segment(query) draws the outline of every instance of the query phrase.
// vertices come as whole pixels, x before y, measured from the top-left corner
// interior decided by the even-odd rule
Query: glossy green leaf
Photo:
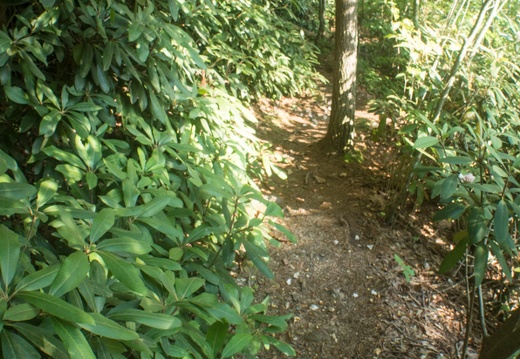
[[[39,134],[43,136],[48,137],[52,136],[55,132],[58,124],[62,118],[62,114],[58,110],[52,109],[49,113],[43,117],[40,123],[39,130]]]
[[[14,359],[41,358],[41,356],[36,350],[33,346],[24,339],[16,334],[10,331],[6,330],[2,330],[0,333],[2,348],[3,359]]]
[[[34,195],[38,191],[35,187],[29,184],[24,183],[8,182],[2,182],[0,185],[0,198],[12,200],[18,200],[22,199],[29,198]]]
[[[95,321],[95,325],[89,324],[78,324],[83,328],[94,334],[113,339],[122,340],[131,340],[138,339],[139,335],[134,331],[129,329],[106,317],[99,313],[92,313],[90,314]]]
[[[296,356],[296,352],[292,346],[277,339],[273,337],[264,336],[264,337],[268,342],[272,344],[281,352],[285,355],[288,356]]]
[[[494,241],[490,241],[489,243],[493,254],[497,259],[502,269],[502,270],[510,282],[514,281],[513,280],[512,276],[511,269],[508,264],[500,247]]]
[[[54,146],[48,146],[43,150],[45,154],[53,158],[62,162],[66,162],[69,164],[82,169],[86,169],[85,165],[79,157],[74,154],[60,149]]]
[[[481,285],[485,276],[487,270],[488,260],[488,256],[489,252],[487,247],[484,243],[480,242],[475,249],[474,256],[474,274],[475,286],[477,287]]]
[[[116,253],[121,252],[132,253],[130,254],[141,255],[146,254],[150,252],[152,248],[149,244],[143,241],[138,241],[129,237],[116,237],[118,238],[106,239],[98,244],[97,249],[100,250]]]
[[[235,334],[231,339],[226,345],[222,351],[221,358],[227,358],[232,356],[240,352],[246,348],[253,338],[252,334],[246,333],[241,333],[239,334]]]
[[[48,287],[54,280],[61,266],[62,265],[53,265],[30,274],[22,278],[18,283],[16,287],[17,291],[25,290],[26,291],[30,291],[37,290]]]
[[[93,54],[93,49],[92,45],[88,44],[86,44],[83,48],[83,52],[80,60],[80,64],[79,73],[82,78],[85,78],[90,71],[92,66],[94,52]]]
[[[28,95],[24,92],[22,88],[14,86],[5,86],[4,89],[5,93],[9,99],[10,100],[18,104],[22,105],[26,105],[30,104],[30,100]]]
[[[109,314],[108,317],[115,320],[135,322],[154,328],[166,330],[177,328],[181,326],[181,322],[179,318],[170,315],[159,313],[152,313],[141,310],[129,308],[124,310]]]
[[[433,218],[433,221],[451,220],[455,220],[461,217],[461,216],[465,211],[466,207],[463,203],[455,202],[456,203],[451,203],[446,206],[440,210],[436,212]]]
[[[4,313],[3,320],[12,321],[27,321],[34,318],[38,315],[40,311],[31,305],[26,303],[22,303],[14,306],[10,308]]]
[[[213,350],[214,355],[216,356],[223,346],[227,335],[228,331],[229,324],[221,321],[217,321],[211,325],[208,329],[207,335],[206,337],[207,341]]]
[[[467,165],[472,163],[473,161],[474,160],[470,157],[466,156],[450,156],[442,158],[438,159],[441,163],[445,163],[455,165]]]
[[[80,323],[95,324],[95,322],[90,315],[79,308],[51,295],[45,293],[33,291],[30,292],[22,291],[18,293],[15,297],[23,300],[49,314],[58,318],[59,318],[76,323]]]
[[[72,358],[93,359],[97,359],[96,358],[88,342],[84,336],[80,329],[64,321],[54,318],[52,318],[53,327],[65,346],[69,353]]]
[[[132,42],[138,39],[142,33],[145,27],[143,24],[137,21],[135,21],[129,26],[128,31],[128,39],[131,43]]]
[[[432,147],[438,144],[438,140],[436,137],[426,136],[425,137],[421,137],[416,140],[414,144],[414,148],[418,149],[422,149]]]
[[[441,189],[440,198],[441,196],[441,201],[444,202],[453,196],[457,189],[458,183],[458,176],[455,174],[451,174],[451,175],[445,178],[442,184]]]
[[[83,251],[76,251],[67,257],[63,262],[54,280],[51,284],[48,294],[58,297],[62,296],[78,286],[87,276],[90,266],[87,256]]]
[[[298,241],[295,235],[283,225],[270,220],[269,219],[269,224],[271,225],[278,231],[287,237],[288,240],[292,243],[297,243]]]
[[[177,278],[175,282],[175,287],[180,301],[181,300],[190,296],[198,290],[205,284],[205,280],[201,278]]]
[[[263,259],[267,257],[266,251],[256,245],[249,240],[245,240],[241,242],[244,246],[248,257],[262,274],[271,279],[274,278],[274,274],[272,272],[269,268],[265,260]]]
[[[485,236],[486,237],[489,231],[487,222],[484,216],[484,210],[479,207],[474,207],[469,210],[468,216],[468,233],[472,244],[475,244],[482,240]]]
[[[493,222],[493,226],[496,240],[499,244],[506,241],[509,234],[509,213],[507,205],[502,198],[498,203]]]
[[[100,251],[96,253],[98,253],[102,258],[108,268],[113,275],[124,285],[129,289],[140,294],[145,295],[147,290],[140,275],[140,271],[131,263],[111,253],[107,252]]]
[[[444,274],[455,266],[465,253],[468,242],[468,239],[464,239],[459,242],[452,251],[449,252],[444,258],[439,268],[439,273]]]
[[[52,198],[55,194],[57,192],[58,186],[57,182],[52,179],[48,179],[40,183],[37,196],[36,203],[37,209],[41,208],[44,205],[50,200],[52,199]]]
[[[0,268],[4,285],[8,287],[16,272],[20,255],[20,248],[21,246],[17,234],[5,226],[0,224]]]
[[[90,242],[94,243],[98,240],[114,225],[115,219],[114,210],[106,208],[98,212],[94,218],[91,229],[90,234]]]
[[[57,228],[58,233],[60,234],[62,238],[66,240],[73,247],[78,248],[82,248],[85,244],[83,234],[70,213],[63,208],[59,208],[59,218],[62,224],[62,225]]]
[[[51,358],[56,359],[71,359],[62,343],[53,336],[47,330],[25,323],[12,323],[11,325],[17,332],[21,334],[27,339],[36,347]]]

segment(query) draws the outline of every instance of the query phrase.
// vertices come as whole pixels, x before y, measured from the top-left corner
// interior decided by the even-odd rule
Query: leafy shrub
[[[442,22],[447,27],[440,27],[426,22],[417,28],[408,20],[404,19],[395,25],[398,30],[394,36],[399,46],[410,59],[406,71],[399,75],[404,81],[404,94],[395,93],[390,99],[392,106],[398,105],[399,111],[406,114],[406,125],[399,131],[406,154],[417,153],[416,160],[410,167],[404,190],[416,195],[419,202],[428,197],[437,199],[441,207],[432,220],[457,221],[457,229],[453,236],[453,248],[441,265],[440,272],[445,273],[463,258],[472,265],[469,288],[473,288],[468,305],[468,329],[470,324],[475,295],[486,277],[489,261],[494,258],[502,270],[503,278],[513,283],[513,268],[517,266],[518,245],[518,221],[520,214],[520,139],[518,132],[520,125],[520,108],[518,100],[520,93],[517,42],[518,24],[511,20],[518,13],[517,4],[502,9],[495,18],[490,6],[479,13],[487,20],[479,23],[475,20],[479,9],[465,8],[466,16],[459,16],[462,12],[452,11],[452,18],[447,17]],[[495,27],[487,31],[492,19]],[[480,315],[484,319],[484,307]]]
[[[293,95],[316,89],[316,79],[324,79],[313,70],[313,65],[317,64],[316,48],[306,41],[302,31],[292,23],[273,14],[274,10],[269,1],[261,0],[234,1],[226,0],[216,3],[191,1],[185,3],[180,7],[179,20],[198,45],[208,65],[206,72],[208,83],[216,86],[225,85],[234,96],[247,100],[267,95],[273,98],[278,98],[284,94]]]
[[[238,286],[230,272],[245,255],[264,274],[271,277],[265,240],[277,242],[269,236],[267,223],[294,239],[284,228],[269,218],[283,215],[278,205],[264,201],[252,178],[272,170],[267,163],[259,167],[262,152],[249,125],[254,119],[247,109],[218,82],[204,87],[204,75],[218,76],[219,64],[213,72],[194,38],[204,39],[205,27],[217,16],[223,22],[230,5],[204,1],[138,1],[130,3],[109,1],[45,0],[1,8],[8,22],[0,32],[0,81],[4,92],[0,102],[0,334],[3,357],[37,358],[43,355],[55,358],[80,357],[227,358],[241,352],[250,356],[272,345],[290,356],[294,350],[270,335],[286,330],[288,316],[267,316],[268,300],[255,304],[252,289]],[[279,66],[291,79],[299,68],[308,75],[312,54],[305,51],[290,73],[286,68],[293,60]],[[264,73],[261,78],[243,76],[227,89],[250,88],[268,79]],[[260,84],[256,92],[294,90],[309,78],[288,86],[287,78],[271,89]],[[253,199],[264,204],[265,211],[252,214],[248,205]],[[222,60],[229,48],[213,38],[206,46],[222,45]],[[258,7],[247,10],[251,16],[267,16]],[[190,18],[197,7],[212,10]],[[302,42],[283,33],[284,41]],[[272,37],[252,38],[258,44]],[[266,35],[268,25],[254,36]],[[214,36],[224,33],[213,26]],[[200,23],[188,23],[197,17]],[[275,62],[271,71],[279,71]]]

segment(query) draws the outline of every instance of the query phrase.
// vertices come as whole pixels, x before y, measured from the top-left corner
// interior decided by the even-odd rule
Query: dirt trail
[[[277,164],[288,173],[288,180],[273,179],[265,190],[266,195],[280,204],[287,215],[283,222],[298,238],[297,245],[286,243],[280,248],[272,248],[271,267],[276,276],[275,281],[258,277],[257,290],[261,295],[270,295],[273,313],[294,313],[289,330],[282,338],[296,349],[298,358],[454,358],[463,340],[463,311],[460,285],[435,274],[446,248],[439,232],[428,224],[429,213],[417,212],[403,219],[393,228],[388,227],[381,218],[388,192],[388,166],[393,156],[385,145],[371,140],[371,128],[378,120],[366,111],[366,101],[359,101],[358,121],[367,124],[358,136],[358,145],[365,159],[362,163],[347,163],[336,156],[328,156],[315,145],[326,133],[330,93],[330,86],[323,86],[321,97],[303,99],[285,98],[275,103],[265,101],[258,104],[257,113],[262,120],[257,128],[259,137],[271,143],[276,153]],[[415,272],[409,282],[395,259],[395,253]],[[273,349],[261,358],[284,357]]]

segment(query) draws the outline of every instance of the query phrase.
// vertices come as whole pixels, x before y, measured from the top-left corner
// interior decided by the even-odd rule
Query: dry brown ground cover
[[[297,358],[455,358],[461,349],[464,337],[464,284],[435,273],[448,247],[445,243],[446,229],[433,227],[430,223],[433,208],[425,206],[403,215],[392,227],[386,224],[381,214],[393,189],[389,187],[391,173],[397,155],[390,137],[374,140],[371,129],[378,124],[378,118],[367,112],[367,99],[362,95],[358,100],[357,122],[363,124],[356,138],[356,145],[365,160],[346,162],[337,156],[325,153],[316,143],[325,135],[329,111],[330,86],[323,85],[320,95],[306,98],[284,98],[277,102],[261,101],[254,109],[261,120],[257,129],[259,137],[272,144],[275,154],[273,159],[288,175],[288,180],[273,179],[264,187],[266,196],[279,202],[287,217],[282,221],[298,238],[298,244],[285,243],[279,248],[272,248],[271,267],[276,276],[275,280],[268,280],[247,270],[240,274],[254,284],[260,297],[270,295],[272,313],[293,313],[289,329],[282,338],[296,349]],[[408,282],[394,255],[399,256],[415,273]],[[284,357],[274,350],[262,354],[262,358]],[[471,347],[476,349],[480,343],[473,339]]]

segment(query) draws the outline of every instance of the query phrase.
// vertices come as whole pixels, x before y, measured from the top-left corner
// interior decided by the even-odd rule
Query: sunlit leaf
[[[107,208],[100,210],[94,218],[91,229],[90,234],[90,242],[94,243],[104,235],[114,225],[115,219],[114,210]]]
[[[6,330],[2,330],[0,333],[2,348],[3,359],[14,359],[37,358],[41,358],[41,356],[36,350],[33,346],[24,339],[16,334],[10,331]]]
[[[166,330],[176,328],[181,326],[181,322],[180,319],[174,316],[160,313],[152,313],[141,310],[135,309],[127,309],[115,312],[108,315],[109,318],[122,321],[130,321],[135,322],[154,328]]]
[[[17,293],[16,297],[21,299],[29,303],[47,313],[59,318],[76,323],[96,324],[89,314],[78,308],[60,299],[45,293],[33,291],[29,292],[24,291]]]
[[[96,359],[96,358],[88,342],[84,336],[80,329],[64,321],[54,318],[53,318],[52,322],[55,330],[58,335],[64,344],[69,353],[72,358]]]
[[[251,334],[247,333],[242,333],[240,334],[235,334],[231,339],[226,345],[223,350],[221,356],[223,358],[227,358],[232,356],[240,352],[247,347],[250,342],[253,338]]]
[[[77,287],[86,277],[90,267],[86,254],[80,251],[76,251],[65,259],[62,264],[54,280],[51,284],[49,291],[49,294],[59,297]]]

